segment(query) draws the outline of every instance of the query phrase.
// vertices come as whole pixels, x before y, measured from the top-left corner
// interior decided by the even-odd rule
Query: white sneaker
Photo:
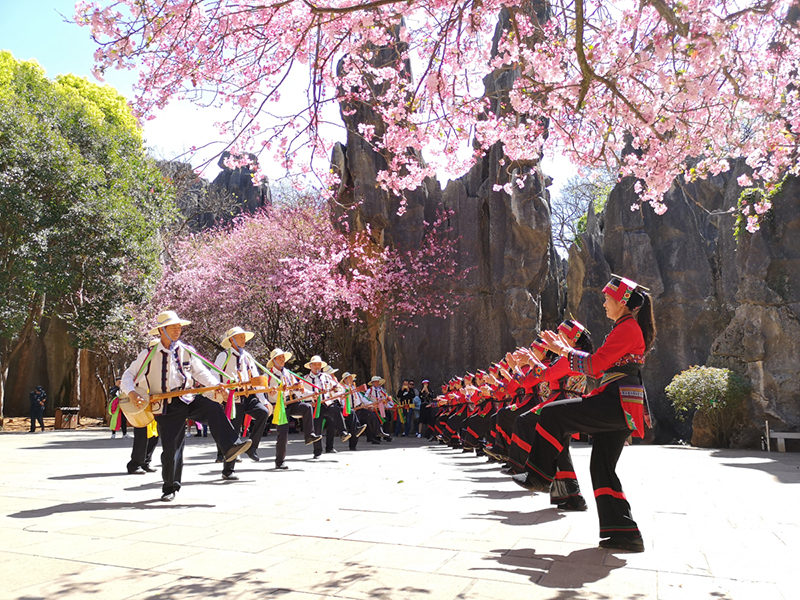
[[[421,436],[420,432],[419,434],[418,432],[416,435],[417,438],[420,438]]]
[[[116,436],[116,431],[112,431],[111,433],[111,437],[113,440]]]
[[[131,434],[127,433],[123,435],[123,438],[127,438],[129,439],[133,437]]]

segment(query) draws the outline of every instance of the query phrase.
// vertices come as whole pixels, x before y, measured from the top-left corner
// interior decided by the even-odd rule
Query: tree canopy
[[[416,187],[440,165],[461,173],[498,141],[511,161],[536,161],[546,145],[558,145],[577,165],[606,168],[640,180],[636,191],[660,213],[666,210],[662,196],[679,174],[692,180],[729,169],[728,157],[745,157],[754,173],[739,180],[742,185],[758,184],[767,192],[785,176],[798,173],[798,132],[800,109],[797,10],[792,0],[648,0],[618,3],[596,0],[360,0],[107,0],[78,3],[76,21],[89,26],[101,45],[96,54],[98,68],[142,66],[138,107],[143,115],[183,94],[203,101],[229,103],[239,111],[226,130],[239,147],[261,147],[292,167],[301,133],[323,161],[328,158],[331,140],[320,135],[325,103],[359,101],[369,104],[382,119],[383,127],[365,126],[359,133],[387,156],[389,168],[378,177],[384,188],[397,193]],[[267,105],[287,92],[289,73],[298,67],[310,73],[306,104],[277,122],[266,119]],[[772,197],[766,192],[740,207],[752,232],[769,206]],[[383,47],[391,47],[401,58],[396,62],[382,60]],[[425,149],[427,163],[415,151]],[[698,158],[689,167],[686,157]]]
[[[175,214],[170,188],[143,149],[141,133],[125,99],[110,87],[97,85],[70,74],[50,80],[36,63],[18,61],[8,52],[0,51],[0,215],[0,350],[0,400],[10,357],[38,324],[41,316],[57,316],[68,324],[78,345],[87,347],[100,342],[114,346],[134,330],[128,307],[142,304],[152,292],[160,273],[159,256],[161,249],[158,231]]]

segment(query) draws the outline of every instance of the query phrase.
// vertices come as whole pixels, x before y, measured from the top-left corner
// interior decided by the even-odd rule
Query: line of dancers
[[[648,289],[629,279],[614,274],[603,290],[605,315],[615,323],[600,347],[594,350],[590,332],[579,322],[568,318],[554,331],[542,331],[530,348],[518,348],[487,369],[453,379],[442,387],[443,394],[436,400],[441,409],[430,430],[442,444],[488,457],[489,462],[503,463],[504,470],[518,485],[535,492],[549,491],[551,503],[565,511],[585,511],[588,507],[579,485],[570,454],[570,440],[583,434],[592,435],[590,470],[599,519],[600,547],[635,552],[644,552],[644,542],[615,470],[623,447],[630,436],[643,437],[649,417],[641,373],[645,358],[652,348],[656,335],[652,304]],[[592,389],[587,389],[587,382],[597,383]]]
[[[119,404],[124,410],[152,412],[153,422],[144,427],[135,427],[131,460],[128,464],[128,473],[152,472],[150,461],[158,439],[162,446],[162,501],[171,502],[181,487],[186,421],[207,423],[217,446],[217,461],[223,463],[222,479],[238,481],[235,469],[237,458],[244,453],[259,463],[258,447],[270,418],[277,431],[275,469],[288,469],[285,463],[290,417],[301,420],[305,444],[313,446],[313,459],[323,454],[323,429],[325,433],[325,451],[333,454],[336,435],[354,451],[359,437],[366,432],[370,442],[392,441],[381,425],[390,412],[402,414],[402,409],[383,387],[384,379],[374,376],[368,385],[356,386],[354,374],[344,373],[339,381],[336,372],[319,356],[314,356],[305,366],[309,373],[302,375],[289,370],[286,365],[293,355],[279,348],[273,350],[266,365],[261,365],[244,347],[254,334],[239,327],[228,330],[221,341],[222,351],[213,362],[199,354],[195,348],[181,341],[182,329],[191,323],[179,318],[175,311],[167,310],[160,314],[150,334],[156,336],[128,367],[121,378]],[[199,385],[207,389],[205,395],[191,392]],[[240,436],[239,431],[250,431],[250,438]],[[261,387],[245,387],[256,380]]]

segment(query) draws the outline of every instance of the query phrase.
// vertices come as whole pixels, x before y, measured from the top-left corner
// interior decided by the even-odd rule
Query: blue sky
[[[46,71],[49,77],[71,72],[96,82],[92,74],[93,53],[97,46],[91,38],[88,29],[66,22],[74,13],[74,0],[0,0],[0,49],[9,50],[19,60],[36,60]],[[216,109],[198,109],[188,102],[173,102],[153,120],[148,121],[143,125],[146,144],[157,158],[173,159],[193,146],[200,146],[217,138],[214,122],[225,119],[225,113]],[[555,185],[550,191],[556,193],[567,178],[575,174],[575,168],[563,157],[544,160],[545,171],[554,178]],[[108,71],[104,83],[112,86],[129,99],[133,98],[132,86],[138,76],[134,71]],[[215,149],[196,157],[191,161],[196,166],[211,158]],[[215,160],[204,174],[212,179],[218,171]],[[264,166],[271,178],[281,174]],[[439,174],[442,185],[447,175]]]
[[[35,60],[44,68],[49,77],[72,72],[97,83],[92,73],[93,53],[97,46],[91,38],[89,30],[64,21],[74,15],[74,0],[0,0],[0,49],[9,50],[18,60]],[[216,137],[213,123],[220,118],[220,112],[212,110],[201,111],[187,102],[175,102],[143,126],[146,143],[156,157],[170,159],[182,153],[194,144],[198,145]],[[129,99],[133,98],[132,86],[139,76],[133,71],[109,71],[102,82],[112,86]],[[213,165],[205,174],[213,178],[218,169]],[[205,157],[192,161],[198,165]]]

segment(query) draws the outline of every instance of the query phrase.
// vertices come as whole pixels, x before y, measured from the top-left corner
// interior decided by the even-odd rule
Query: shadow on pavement
[[[116,477],[127,477],[132,476],[123,470],[118,472],[110,473],[105,473],[75,474],[59,476],[48,477],[49,480],[77,480],[97,478]]]
[[[472,495],[489,499],[497,499],[518,498],[530,496],[532,492],[525,490],[521,490],[505,491],[493,489],[494,490],[474,490],[469,493]]]
[[[598,564],[598,553],[605,552],[597,548],[586,548],[574,551],[567,555],[549,554],[538,554],[534,548],[494,549],[484,560],[497,562],[500,566],[509,568],[486,567],[486,570],[501,571],[526,576],[530,581],[543,587],[566,588],[561,595],[553,596],[553,600],[570,599],[576,598],[574,590],[587,584],[599,581],[609,576],[611,572],[627,564],[623,559],[618,566],[609,566]],[[548,581],[547,575],[556,563],[567,564],[573,567],[565,574],[561,568],[558,573],[551,576],[552,581]],[[614,596],[614,598],[643,598],[647,595],[634,594],[630,596]],[[601,595],[593,595],[592,598],[607,598]],[[537,566],[531,565],[539,562]]]
[[[178,502],[166,503],[157,498],[152,500],[136,502],[104,502],[100,501],[86,502],[64,503],[44,508],[19,511],[8,515],[9,517],[23,519],[47,517],[56,514],[90,511],[107,510],[139,510],[144,509],[169,510],[178,508],[182,509],[189,508],[215,508],[217,505],[205,504],[182,504]]]
[[[482,514],[473,513],[468,519],[483,520],[489,520],[504,523],[502,524],[513,526],[527,526],[544,523],[557,521],[564,518],[563,514],[559,513],[557,509],[553,508],[547,508],[527,513],[516,511],[509,511],[493,510],[488,513]]]

